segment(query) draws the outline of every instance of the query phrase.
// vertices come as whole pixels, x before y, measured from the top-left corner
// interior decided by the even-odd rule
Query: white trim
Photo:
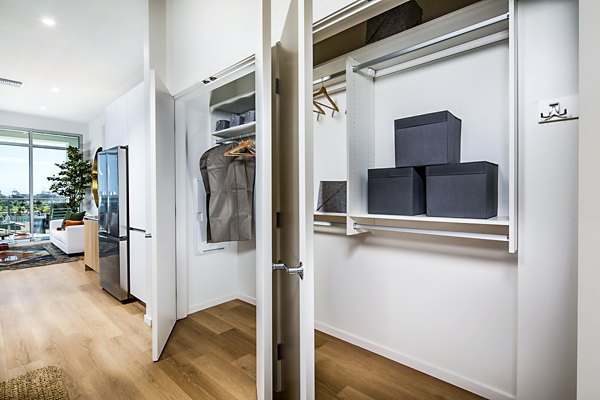
[[[319,321],[315,321],[315,329],[357,346],[373,352],[391,360],[412,368],[439,379],[484,397],[491,400],[512,400],[516,399],[516,395],[508,393],[498,389],[448,370],[399,352],[388,347],[375,343],[352,334],[335,328]]]
[[[238,297],[238,300],[245,302],[254,306],[256,306],[257,302],[255,298],[239,293],[237,299]]]
[[[224,303],[238,299],[238,293],[231,293],[231,294],[218,298],[212,299],[196,305],[189,305],[188,310],[188,315],[197,312],[219,305]]]
[[[144,322],[150,327],[152,327],[152,319],[150,315],[146,314],[144,316]]]

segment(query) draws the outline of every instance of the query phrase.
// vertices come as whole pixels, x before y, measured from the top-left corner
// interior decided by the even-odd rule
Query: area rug
[[[56,366],[48,366],[30,372],[13,379],[0,383],[0,400],[68,400],[69,396],[62,378],[62,370]]]
[[[84,256],[80,255],[70,256],[64,253],[57,247],[49,242],[44,244],[37,244],[14,246],[4,251],[0,251],[0,271],[21,269],[61,263],[65,263],[82,260]]]

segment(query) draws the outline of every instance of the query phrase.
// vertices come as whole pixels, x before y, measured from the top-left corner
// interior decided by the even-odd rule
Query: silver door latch
[[[299,266],[295,267],[289,267],[285,264],[279,261],[279,262],[273,264],[273,270],[285,270],[288,274],[292,275],[293,274],[297,274],[299,275],[301,279],[303,279],[304,273],[304,268],[302,262],[299,263]]]

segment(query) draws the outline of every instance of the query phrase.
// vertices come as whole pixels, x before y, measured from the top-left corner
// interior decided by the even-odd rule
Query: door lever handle
[[[304,268],[302,262],[299,263],[299,266],[295,267],[290,267],[280,261],[278,262],[273,264],[273,269],[274,271],[279,270],[285,270],[288,274],[292,275],[293,274],[298,274],[301,279],[303,279],[304,273]]]

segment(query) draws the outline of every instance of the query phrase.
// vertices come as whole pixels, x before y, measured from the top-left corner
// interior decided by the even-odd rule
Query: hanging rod
[[[225,143],[230,141],[234,141],[248,138],[255,137],[257,133],[253,132],[251,132],[232,137],[222,138],[217,140],[215,144],[220,144]]]
[[[354,73],[358,72],[362,70],[381,63],[413,52],[460,36],[483,28],[503,21],[509,18],[509,12],[501,15],[488,19],[478,23],[438,37],[429,40],[391,53],[357,65],[352,67]]]
[[[429,235],[473,239],[495,241],[506,242],[510,241],[508,235],[498,234],[493,234],[469,232],[448,231],[424,229],[408,228],[373,225],[371,225],[354,223],[354,229],[374,230],[394,232],[405,233]]]
[[[316,85],[320,84],[318,83],[323,83],[330,80],[338,77],[343,76],[347,73],[346,72],[345,70],[341,71],[338,71],[338,72],[327,75],[324,76],[313,81],[313,86]]]

